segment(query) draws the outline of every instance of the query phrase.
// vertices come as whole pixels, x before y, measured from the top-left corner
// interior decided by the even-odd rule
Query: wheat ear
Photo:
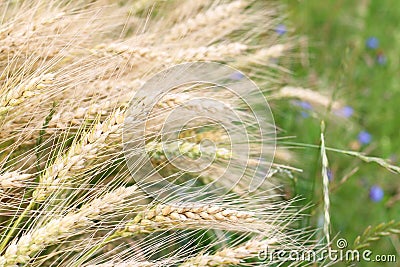
[[[204,153],[211,155],[215,154],[216,159],[231,159],[231,153],[228,149],[222,148],[216,148],[214,152],[206,149],[202,149],[200,144],[184,141],[179,141],[164,143],[152,141],[146,144],[146,151],[151,154],[154,159],[165,159],[165,154],[167,153],[172,155],[178,157],[182,155],[187,156],[190,158],[195,159],[199,157]]]
[[[254,212],[234,210],[214,205],[195,205],[183,204],[172,206],[173,205],[158,204],[158,205],[138,213],[134,219],[126,223],[124,227],[106,238],[100,243],[92,248],[82,256],[75,266],[78,266],[95,253],[105,245],[113,241],[122,237],[128,237],[140,234],[148,234],[160,231],[184,229],[204,229],[208,228],[217,229],[224,229],[230,231],[239,231],[259,233],[264,233],[270,231],[272,226],[256,217]]]
[[[124,119],[124,111],[120,109],[117,109],[103,122],[95,124],[90,131],[83,136],[80,141],[73,144],[65,155],[58,157],[52,165],[46,169],[44,175],[40,177],[39,187],[34,192],[33,196],[35,201],[43,201],[65,181],[66,178],[70,177],[75,173],[77,173],[87,166],[87,162],[97,157],[97,152],[107,145],[106,140],[110,135],[116,134],[120,137],[120,133]]]
[[[16,188],[24,187],[27,180],[33,176],[34,175],[29,174],[25,174],[17,171],[14,171],[10,172],[6,172],[0,175],[0,184],[1,188],[5,189]]]
[[[186,35],[191,33],[196,32],[210,25],[214,25],[214,27],[219,28],[215,26],[217,25],[225,20],[228,20],[236,15],[240,14],[244,7],[248,6],[248,1],[237,0],[231,3],[217,6],[215,9],[211,9],[199,14],[195,17],[188,20],[180,24],[175,25],[171,30],[169,35],[164,38],[167,42],[179,40]],[[212,29],[213,32],[217,30],[217,29]],[[222,28],[228,28],[227,26]]]
[[[38,91],[52,84],[55,78],[54,74],[49,73],[47,74],[43,74],[37,77],[35,77],[24,83],[13,88],[3,95],[0,100],[0,115],[4,114],[11,110],[14,107],[20,104],[27,99],[38,93]]]
[[[241,54],[248,50],[248,46],[240,43],[236,43],[220,44],[195,48],[191,48],[168,51],[158,51],[154,48],[142,47],[133,47],[122,44],[114,43],[106,45],[100,45],[93,49],[93,53],[104,56],[109,55],[120,55],[133,64],[140,64],[140,60],[159,61],[165,64],[170,63],[177,63],[187,61],[212,60],[226,60],[227,58],[236,56]]]
[[[275,98],[296,98],[328,108],[332,107],[335,110],[339,110],[342,106],[342,104],[338,102],[333,100],[326,96],[316,91],[311,90],[306,88],[286,86],[281,89],[275,94],[270,97]]]
[[[251,240],[243,244],[233,247],[229,248],[225,248],[213,254],[201,254],[193,258],[187,260],[179,267],[208,267],[237,265],[241,264],[243,260],[248,258],[257,257],[259,253],[267,248],[272,244],[276,243],[276,239],[273,238],[269,239],[260,241],[256,240]]]
[[[254,213],[225,208],[217,206],[207,205],[202,206],[200,205],[182,205],[176,206],[159,204],[155,207],[147,211],[139,213],[132,221],[127,223],[125,228],[117,233],[122,236],[128,236],[137,233],[148,233],[161,230],[170,229],[177,229],[181,228],[185,229],[192,228],[194,229],[206,226],[218,228],[218,225],[228,229],[239,229],[247,225],[252,225],[252,227],[257,228],[257,224],[260,224],[266,227],[264,223],[256,218]]]
[[[39,228],[36,228],[23,235],[16,241],[12,242],[6,250],[3,256],[0,257],[0,266],[15,266],[15,264],[21,264],[28,263],[33,256],[46,247],[56,243],[61,240],[72,236],[93,223],[93,220],[99,219],[104,214],[111,212],[129,197],[133,195],[138,190],[137,186],[125,187],[127,188],[122,187],[104,195],[103,197],[95,199],[89,203],[84,205],[76,212],[72,212],[60,218],[51,219],[43,226]]]
[[[0,250],[4,249],[8,241],[9,241],[21,222],[29,211],[35,206],[37,202],[43,202],[55,191],[60,190],[60,185],[65,184],[68,180],[81,171],[86,167],[88,162],[98,156],[97,152],[102,148],[107,145],[106,138],[116,133],[119,138],[120,134],[117,134],[121,129],[124,119],[123,110],[117,109],[103,122],[96,123],[89,132],[83,135],[79,141],[73,143],[66,153],[56,158],[53,164],[46,168],[45,173],[40,177],[38,187],[36,187],[33,193],[29,204],[22,213],[16,220],[10,228],[4,239],[0,246]]]

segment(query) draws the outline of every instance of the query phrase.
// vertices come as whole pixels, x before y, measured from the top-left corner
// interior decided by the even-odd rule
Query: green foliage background
[[[354,109],[354,115],[348,120],[341,119],[327,111],[309,112],[310,117],[304,118],[300,115],[302,109],[293,105],[283,106],[276,114],[277,124],[285,130],[283,136],[296,136],[289,141],[315,145],[319,145],[320,123],[321,119],[327,119],[326,146],[348,150],[358,150],[369,155],[385,158],[398,166],[400,154],[400,140],[399,136],[400,124],[399,108],[400,102],[400,2],[395,0],[350,0],[314,0],[300,1],[284,0],[289,13],[288,28],[293,29],[294,33],[307,38],[309,60],[303,58],[308,55],[304,50],[299,52],[303,60],[292,65],[296,81],[300,85],[331,94]],[[392,220],[400,220],[400,200],[389,206],[390,200],[400,193],[400,178],[398,174],[393,174],[373,163],[368,164],[354,158],[332,152],[328,154],[334,178],[330,185],[333,190],[331,194],[331,214],[333,235],[347,239],[349,244],[369,226]],[[305,197],[305,202],[311,202],[317,205],[310,212],[312,216],[305,224],[317,225],[322,212],[320,201],[322,195],[319,152],[312,148],[302,148],[297,150],[298,166],[305,170],[296,184],[295,191]],[[371,244],[374,254],[397,254],[397,263],[360,263],[359,266],[397,266],[400,259],[400,243],[399,236],[391,235]],[[382,201],[374,202],[369,199],[369,190],[372,185],[379,185],[384,191],[385,195]],[[357,135],[362,130],[367,130],[372,136],[372,143],[358,147]],[[379,41],[379,48],[370,50],[365,44],[368,37],[376,37]],[[357,167],[358,171],[341,185],[339,181]],[[383,55],[387,60],[385,64],[378,64],[377,55]]]

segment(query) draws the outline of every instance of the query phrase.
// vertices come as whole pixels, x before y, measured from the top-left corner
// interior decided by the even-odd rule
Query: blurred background
[[[278,110],[274,112],[278,125],[284,129],[281,133],[282,137],[293,137],[288,139],[282,139],[281,143],[291,147],[292,142],[300,144],[290,149],[296,152],[295,166],[304,169],[303,173],[295,175],[291,194],[301,194],[305,203],[311,203],[315,206],[309,210],[311,216],[303,221],[304,225],[321,226],[323,219],[321,159],[319,150],[311,145],[320,146],[320,122],[325,119],[326,127],[325,141],[327,147],[354,151],[381,158],[394,165],[399,165],[400,149],[399,131],[400,127],[400,0],[309,0],[305,1],[283,0],[288,16],[287,20],[276,28],[276,33],[282,37],[293,35],[302,36],[303,49],[298,49],[299,60],[293,60],[289,69],[293,71],[294,77],[288,76],[290,83],[315,90],[331,96],[335,100],[345,103],[340,113],[318,109],[306,101],[295,101],[280,104]],[[400,176],[375,163],[366,163],[355,157],[348,156],[342,153],[327,151],[330,164],[330,186],[332,235],[347,239],[350,248],[357,236],[362,234],[369,225],[376,226],[383,222],[400,221]],[[400,246],[399,235],[390,234],[370,243],[370,247],[374,254],[397,254],[397,263],[360,263],[359,266],[400,266]]]

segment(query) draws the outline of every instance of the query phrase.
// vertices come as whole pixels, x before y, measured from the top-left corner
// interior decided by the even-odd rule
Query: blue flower
[[[336,115],[346,118],[348,118],[352,116],[354,112],[354,109],[353,108],[349,106],[346,106],[340,109],[335,112],[336,114]]]
[[[366,131],[361,131],[358,135],[358,140],[360,143],[365,145],[370,143],[372,139],[372,138],[371,134]]]
[[[371,49],[375,49],[379,47],[379,40],[375,37],[370,37],[366,40],[366,44],[367,48]]]
[[[328,179],[330,182],[333,181],[334,177],[334,175],[331,169],[328,169],[327,172]]]
[[[382,188],[376,185],[372,185],[370,189],[369,194],[370,199],[375,202],[378,202],[382,200],[384,196],[384,192]]]
[[[287,29],[285,25],[281,24],[280,24],[275,28],[275,32],[279,35],[284,35],[287,31]]]
[[[377,55],[376,59],[377,63],[381,65],[385,65],[387,61],[387,59],[383,53],[381,53]]]
[[[235,72],[230,75],[230,79],[235,80],[240,80],[244,78],[245,77],[244,74],[238,71]]]
[[[313,108],[311,104],[309,102],[305,101],[294,101],[294,104],[301,107],[302,108],[306,110],[312,110]]]

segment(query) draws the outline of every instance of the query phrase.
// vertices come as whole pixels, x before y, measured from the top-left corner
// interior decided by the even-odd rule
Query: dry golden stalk
[[[263,65],[270,65],[273,61],[274,59],[278,59],[288,54],[292,47],[290,44],[274,44],[272,46],[255,51],[255,52],[256,53],[247,55],[234,63],[234,66],[240,69],[245,68],[246,68],[250,65],[254,64]]]

